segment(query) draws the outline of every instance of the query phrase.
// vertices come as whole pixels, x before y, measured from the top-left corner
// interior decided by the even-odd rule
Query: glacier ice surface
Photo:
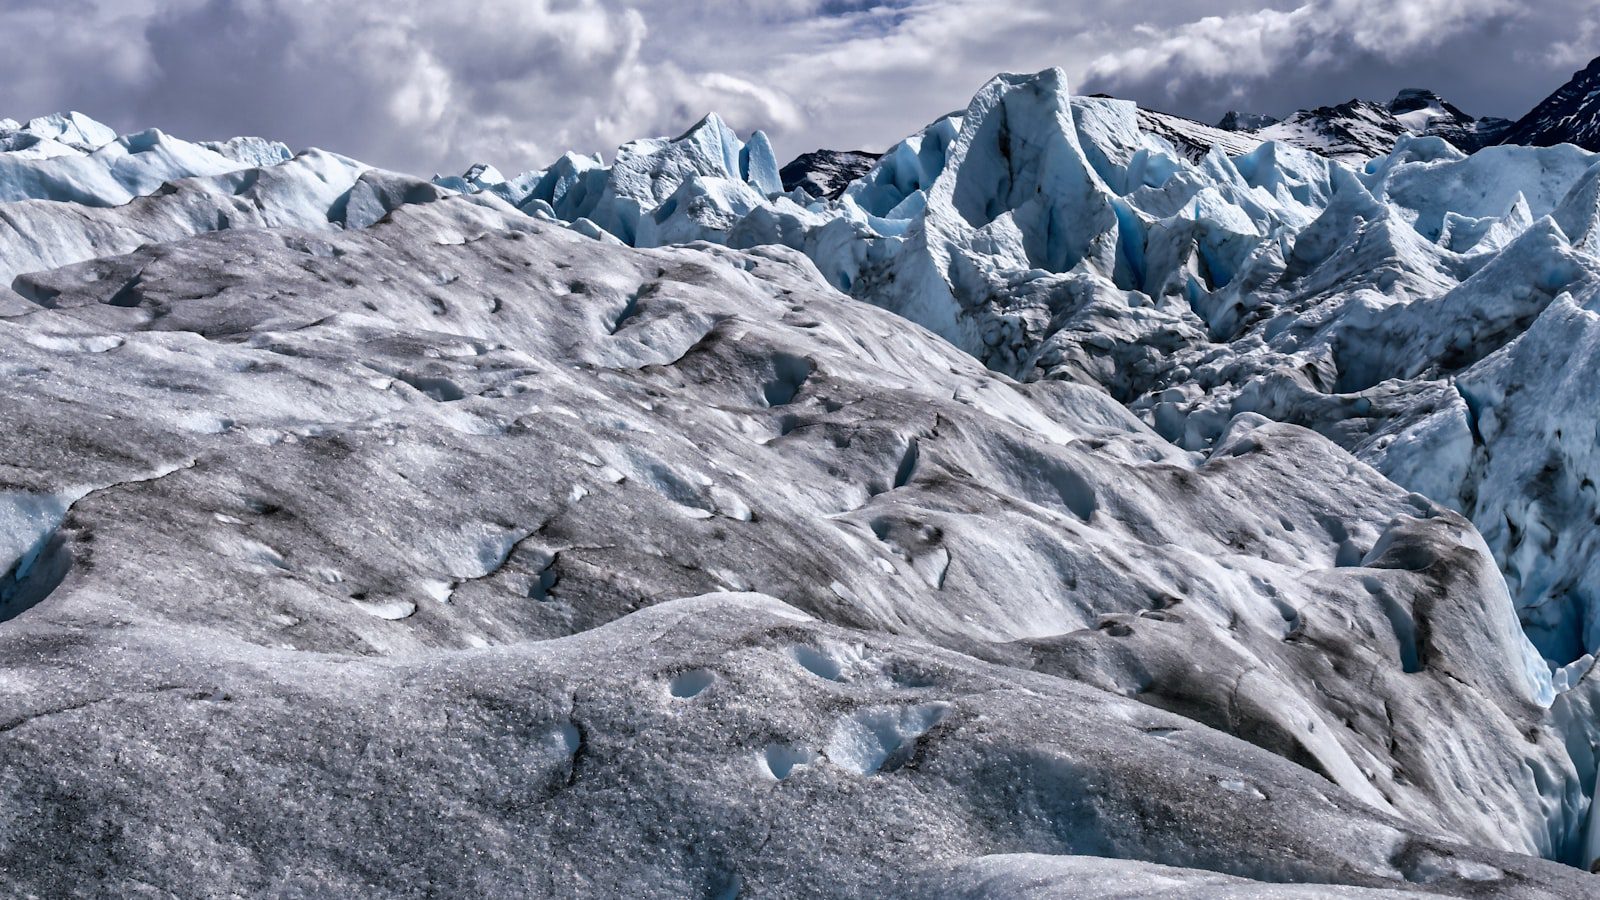
[[[1394,888],[1464,896],[1593,896],[1596,773],[1595,410],[1597,158],[1576,148],[1497,148],[1467,156],[1436,136],[1400,137],[1392,154],[1346,164],[1283,142],[1210,143],[1201,126],[1071,91],[1060,71],[998,77],[966,107],[895,146],[835,199],[785,192],[770,144],[710,116],[686,133],[508,178],[489,165],[430,182],[256,139],[193,145],[154,131],[119,137],[77,115],[0,126],[3,414],[9,424],[1,551],[0,656],[13,661],[0,700],[4,851],[24,892],[159,890],[486,895],[987,895],[1123,885],[1215,896],[1375,896]]]

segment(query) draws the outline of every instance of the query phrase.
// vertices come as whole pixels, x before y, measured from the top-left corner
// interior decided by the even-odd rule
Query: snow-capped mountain
[[[78,115],[7,124],[0,159],[0,416],[8,425],[0,491],[1,857],[15,894],[987,897],[1177,893],[1251,897],[1594,897],[1600,845],[1599,502],[1600,156],[1575,147],[1494,146],[1471,155],[1403,125],[1390,151],[1349,164],[1294,146],[1071,92],[1061,71],[996,77],[969,104],[894,146],[831,200],[783,180],[769,141],[709,116],[687,132],[509,177],[488,164],[433,183],[258,139],[196,145],[155,131],[121,137]],[[1304,117],[1295,136],[1342,154]]]
[[[1596,58],[1584,69],[1574,74],[1572,79],[1509,129],[1502,138],[1504,143],[1540,146],[1551,146],[1564,143],[1574,144],[1590,150],[1600,150],[1600,58]]]
[[[1513,123],[1505,119],[1490,117],[1476,118],[1467,114],[1432,91],[1421,89],[1408,89],[1402,91],[1388,106],[1388,110],[1411,134],[1440,136],[1462,151],[1469,153],[1501,142]]]
[[[1284,143],[1312,151],[1329,158],[1360,165],[1375,157],[1392,152],[1400,139],[1413,133],[1390,112],[1386,105],[1358,99],[1336,105],[1298,111],[1281,122],[1249,133],[1262,140]]]
[[[1216,127],[1226,131],[1251,131],[1277,124],[1280,120],[1269,115],[1231,110],[1225,114]]]
[[[1245,134],[1262,141],[1278,141],[1359,166],[1371,158],[1393,152],[1398,141],[1405,136],[1439,136],[1467,154],[1501,141],[1512,123],[1504,119],[1472,117],[1430,90],[1408,88],[1387,104],[1356,99],[1339,105],[1298,111],[1282,121],[1266,115],[1230,111],[1217,126],[1221,130]]]
[[[1467,154],[1501,141],[1510,124],[1507,120],[1491,118],[1478,119],[1466,114],[1431,90],[1406,89],[1387,105],[1357,99],[1335,106],[1297,112],[1284,121],[1248,132],[1259,139],[1286,142],[1338,160],[1360,164],[1376,156],[1392,153],[1403,136],[1438,136]]]
[[[801,155],[780,169],[780,177],[785,191],[803,190],[815,199],[837,200],[851,183],[867,173],[880,158],[880,154],[861,151],[819,150]]]
[[[1250,135],[1209,126],[1195,120],[1157,111],[1138,108],[1137,113],[1140,131],[1166,141],[1190,162],[1200,163],[1215,149],[1229,155],[1240,155],[1248,153],[1260,146],[1261,141]]]

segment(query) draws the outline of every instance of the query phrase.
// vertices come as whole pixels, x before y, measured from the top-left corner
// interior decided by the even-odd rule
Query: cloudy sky
[[[994,72],[1063,67],[1083,93],[1102,91],[1210,121],[1231,107],[1277,114],[1358,96],[1387,99],[1403,86],[1432,86],[1472,113],[1517,117],[1600,52],[1593,0],[939,0],[55,0],[0,0],[0,31],[8,40],[0,62],[0,116],[24,118],[60,109],[78,109],[125,131],[154,126],[193,140],[248,133],[337,150],[372,163],[411,172],[458,171],[477,159],[511,170],[541,166],[564,150],[608,151],[628,138],[677,132],[714,109],[742,131],[765,129],[785,156],[820,147],[879,149],[965,102]]]

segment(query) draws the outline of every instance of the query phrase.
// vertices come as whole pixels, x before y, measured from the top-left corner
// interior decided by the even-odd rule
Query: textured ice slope
[[[1400,137],[1397,151],[1353,168],[1276,141],[1230,156],[1215,147],[1199,159],[1161,119],[1120,100],[1072,97],[1060,72],[1002,77],[987,86],[964,111],[897,145],[834,203],[773,196],[728,228],[738,209],[720,206],[717,230],[732,247],[784,244],[807,253],[832,285],[925,325],[1004,374],[1096,384],[1141,413],[1160,434],[1193,451],[1210,449],[1234,416],[1247,411],[1316,429],[1405,485],[1471,517],[1484,529],[1509,576],[1517,603],[1554,667],[1599,650],[1600,607],[1587,578],[1560,576],[1595,536],[1594,520],[1578,505],[1549,497],[1531,522],[1526,475],[1489,463],[1492,440],[1477,424],[1503,392],[1466,388],[1507,364],[1478,364],[1520,340],[1556,297],[1569,293],[1581,307],[1595,295],[1600,267],[1600,157],[1575,147],[1493,147],[1467,157],[1438,137]],[[1397,102],[1422,130],[1454,108],[1413,91]],[[1545,437],[1518,431],[1539,467],[1557,451],[1554,423]],[[1566,432],[1590,431],[1579,409],[1551,406],[1544,414],[1567,420]],[[1512,575],[1511,566],[1550,573],[1549,581]],[[1530,394],[1550,397],[1558,386],[1539,384]],[[1529,377],[1557,378],[1554,368]]]
[[[1462,157],[1429,140],[1360,174],[1280,144],[1191,165],[1121,102],[1070,96],[1058,73],[997,79],[968,108],[902,143],[834,203],[780,194],[771,152],[710,119],[680,140],[635,143],[615,164],[569,156],[548,173],[506,181],[487,167],[443,188],[314,152],[280,158],[264,141],[202,147],[245,168],[179,178],[115,207],[39,197],[0,204],[15,291],[0,316],[0,527],[0,864],[16,893],[747,896],[1100,896],[1106,887],[1220,896],[1382,896],[1362,889],[1516,898],[1593,896],[1586,869],[1595,856],[1595,679],[1587,669],[1586,443],[1538,397],[1586,382],[1554,349],[1591,328],[1584,298],[1595,214],[1587,156],[1569,148]],[[1527,480],[1539,450],[1560,450],[1554,477]],[[742,244],[631,249],[680,236]],[[1518,529],[1473,528],[1491,510]]]
[[[1098,390],[1057,381],[1019,385],[901,318],[830,292],[798,253],[614,248],[520,216],[451,200],[403,207],[364,232],[226,230],[31,277],[53,290],[53,306],[5,320],[8,507],[30,521],[44,549],[16,567],[0,645],[12,687],[0,702],[8,827],[0,852],[20,889],[52,894],[96,871],[106,893],[146,884],[179,891],[352,890],[685,895],[740,887],[751,895],[887,893],[997,853],[1100,856],[1252,879],[1581,897],[1584,875],[1506,852],[1576,857],[1589,790],[1551,700],[1488,552],[1466,521],[1390,483],[1313,432],[1244,417],[1208,460],[1172,448]],[[112,304],[130,270],[140,272],[137,302]]]
[[[1315,429],[1398,482],[1470,517],[1482,529],[1525,626],[1562,688],[1581,680],[1600,647],[1600,590],[1588,562],[1600,531],[1593,506],[1593,413],[1587,390],[1590,319],[1600,307],[1600,157],[1576,147],[1493,147],[1467,157],[1437,137],[1400,137],[1395,152],[1353,168],[1274,141],[1231,157],[1215,147],[1200,159],[1156,118],[1114,99],[1071,97],[1059,72],[997,78],[966,109],[897,146],[835,203],[809,203],[803,211],[776,197],[728,232],[733,247],[780,243],[807,253],[834,286],[924,324],[1001,372],[1017,377],[1099,385],[1179,446],[1210,454],[1236,417],[1247,412]]]

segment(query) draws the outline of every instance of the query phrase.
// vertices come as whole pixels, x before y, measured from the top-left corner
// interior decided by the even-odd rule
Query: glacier
[[[1317,430],[1395,480],[1474,519],[1486,534],[1525,530],[1525,504],[1506,506],[1526,474],[1488,474],[1489,440],[1477,426],[1484,416],[1503,416],[1504,392],[1471,387],[1508,363],[1487,360],[1515,343],[1563,296],[1580,307],[1600,300],[1600,156],[1576,147],[1493,146],[1468,156],[1436,136],[1401,137],[1394,152],[1347,166],[1343,150],[1323,156],[1273,140],[1234,156],[1217,147],[1193,163],[1126,101],[1072,96],[1059,69],[1030,76],[1002,76],[979,93],[969,108],[900,143],[833,202],[770,192],[760,206],[726,201],[710,209],[658,203],[653,220],[687,220],[670,231],[741,248],[780,244],[805,253],[834,287],[927,327],[1009,377],[1094,383],[1136,411],[1162,435],[1188,450],[1208,453],[1232,419],[1250,412]],[[1516,582],[1519,610],[1568,610],[1552,626],[1570,638],[1600,615],[1576,576],[1561,580],[1559,598]],[[1594,518],[1574,509],[1563,513],[1554,538],[1577,548]],[[676,189],[709,197],[742,177],[735,167],[712,162],[700,188]],[[1559,667],[1600,646],[1585,638],[1548,657]],[[610,231],[627,244],[656,247],[655,235],[620,226]],[[625,147],[619,179],[636,180],[640,157]],[[1426,116],[1441,104],[1433,94],[1406,92]],[[1586,422],[1581,406],[1558,404],[1548,414]],[[696,131],[673,145],[687,152],[705,140]],[[1549,457],[1544,438],[1517,458]],[[1520,539],[1495,548],[1504,565]],[[1587,464],[1565,460],[1581,483]],[[683,171],[675,155],[662,168]],[[602,164],[591,178],[611,178]]]
[[[9,427],[0,463],[0,862],[18,893],[597,896],[1306,896],[1593,897],[1599,844],[1600,700],[1594,370],[1600,355],[1600,158],[1576,147],[1491,147],[1467,155],[1437,135],[1400,135],[1392,153],[1339,158],[1071,92],[1063,72],[998,76],[969,105],[894,146],[840,191],[787,190],[771,142],[709,115],[687,132],[509,177],[491,164],[429,181],[258,138],[195,144],[155,131],[119,136],[78,113],[0,124],[0,408]]]

